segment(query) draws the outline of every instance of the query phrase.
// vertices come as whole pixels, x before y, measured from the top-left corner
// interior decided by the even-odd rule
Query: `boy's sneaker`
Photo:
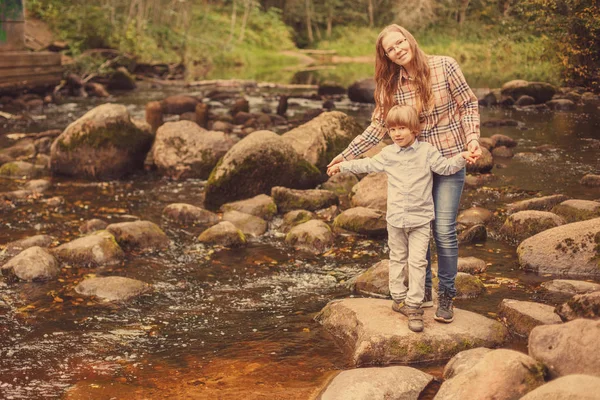
[[[440,294],[438,301],[439,302],[438,307],[434,316],[434,320],[445,323],[450,323],[454,320],[453,305],[453,299],[448,294],[444,292],[444,293]]]
[[[428,308],[433,307],[432,287],[425,287],[425,291],[424,296],[422,303],[420,307],[423,308]]]
[[[407,305],[402,301],[398,302],[394,300],[392,306],[393,311],[398,312],[402,314],[407,317],[408,321],[408,326],[411,331],[415,332],[419,332],[423,331],[424,327],[423,320],[423,315],[424,311],[418,307],[412,307]]]

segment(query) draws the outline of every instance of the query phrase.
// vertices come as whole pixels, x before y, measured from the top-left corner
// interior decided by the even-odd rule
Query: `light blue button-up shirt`
[[[428,223],[434,219],[434,208],[432,192],[433,180],[433,172],[442,175],[450,175],[456,173],[466,165],[466,161],[460,154],[448,159],[442,156],[438,150],[427,142],[419,142],[415,140],[411,146],[403,148],[395,144],[387,146],[378,154],[372,158],[340,162],[340,171],[356,173],[385,172],[388,178],[387,195],[387,222],[391,225],[398,228],[404,228],[420,226]]]

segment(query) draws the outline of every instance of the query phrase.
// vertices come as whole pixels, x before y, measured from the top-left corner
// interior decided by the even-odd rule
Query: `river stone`
[[[509,213],[514,213],[520,211],[528,210],[549,211],[556,205],[568,199],[568,197],[564,195],[551,195],[542,197],[523,200],[517,202],[511,203],[506,206]]]
[[[515,400],[534,389],[544,384],[544,365],[525,354],[513,350],[503,349],[496,349],[483,355],[478,363],[443,383],[434,399],[441,400],[483,399],[506,400]]]
[[[333,192],[339,196],[345,196],[350,194],[354,186],[359,182],[357,177],[352,173],[338,173],[329,178],[330,179],[319,187],[324,190],[328,190]]]
[[[8,162],[0,166],[0,176],[3,177],[13,179],[29,179],[37,177],[41,174],[41,170],[34,165],[28,162],[22,161],[11,161],[13,162]]]
[[[161,101],[161,105],[163,113],[168,114],[182,114],[188,112],[195,112],[196,107],[199,102],[196,98],[186,95],[173,95],[169,96]]]
[[[484,147],[490,151],[492,151],[496,144],[495,140],[494,140],[490,137],[480,137],[479,140],[480,146],[483,147]]]
[[[583,200],[571,199],[572,200],[567,200],[555,206],[551,211],[563,217],[568,222],[575,222],[600,217],[600,202],[596,201]]]
[[[585,374],[600,377],[600,342],[598,338],[600,334],[600,320],[578,319],[562,324],[537,326],[531,331],[528,343],[529,355],[535,359],[545,364],[548,369],[551,378],[574,374]]]
[[[573,110],[576,108],[576,104],[571,100],[567,99],[554,99],[549,101],[545,104],[551,109],[557,111],[568,111]]]
[[[566,223],[563,218],[551,212],[532,210],[528,210],[524,211],[520,211],[508,216],[499,233],[515,241],[519,242],[525,239],[548,229],[563,225]]]
[[[548,273],[572,277],[600,277],[600,218],[564,225],[544,231],[527,239],[521,243],[517,249],[517,253],[520,265],[526,270],[534,271],[540,274]]]
[[[535,100],[533,97],[525,95],[521,95],[515,103],[515,106],[525,106],[535,104]]]
[[[499,306],[499,315],[505,322],[511,331],[521,336],[528,336],[532,329],[537,326],[542,325],[556,324],[562,322],[560,318],[554,311],[554,307],[549,305],[539,303],[509,299],[503,299]]]
[[[479,187],[484,186],[498,179],[499,178],[495,175],[489,173],[487,174],[482,174],[474,175],[468,174],[465,178],[465,187],[475,188]]]
[[[341,212],[340,207],[337,205],[331,205],[333,206],[319,210],[315,211],[318,218],[327,222],[332,222]]]
[[[600,187],[600,175],[588,174],[580,179],[580,183],[583,185],[593,187]]]
[[[248,214],[233,210],[224,213],[222,217],[223,221],[228,221],[232,223],[246,235],[251,236],[257,237],[263,235],[267,230],[267,222],[261,218]]]
[[[582,281],[574,280],[569,280],[557,279],[542,283],[541,287],[552,293],[569,295],[584,294],[593,292],[600,291],[600,284],[591,282]]]
[[[218,215],[212,212],[193,205],[182,203],[173,203],[165,207],[162,212],[162,215],[166,220],[178,223],[182,225],[190,225],[211,226],[216,224],[220,221]]]
[[[288,232],[292,228],[297,225],[302,224],[316,218],[315,214],[309,211],[305,210],[294,210],[287,213],[283,216],[283,222],[281,226],[281,232]]]
[[[95,296],[104,301],[111,302],[116,302],[125,301],[143,294],[151,290],[152,286],[144,282],[134,279],[116,276],[110,276],[108,277],[95,277],[86,279],[81,282],[75,287],[75,291],[80,294],[86,296]]]
[[[271,189],[271,196],[277,205],[277,209],[281,212],[286,212],[298,209],[313,211],[331,206],[339,204],[339,200],[336,194],[327,190],[312,189],[306,190],[299,190],[289,189],[285,187],[276,186]]]
[[[557,93],[557,88],[550,84],[541,82],[530,82],[522,80],[513,80],[508,82],[507,82],[502,86],[501,93],[504,96],[509,96],[516,100],[518,100],[521,96],[526,95],[535,99],[536,104],[545,103],[552,99],[553,95]]]
[[[106,230],[114,235],[117,242],[124,250],[131,251],[150,251],[163,249],[169,247],[169,239],[159,226],[150,221],[144,221],[139,221],[116,223],[108,225]]]
[[[352,281],[351,288],[353,292],[372,297],[388,298],[390,297],[389,284],[389,260],[385,259],[380,261],[356,277]]]
[[[8,148],[0,149],[0,154],[5,157],[12,160],[26,160],[35,157],[37,152],[34,140],[30,138],[25,138],[20,140],[16,143]]]
[[[85,221],[79,228],[79,232],[84,235],[93,232],[106,229],[108,225],[108,223],[100,219],[90,219],[92,220]]]
[[[478,243],[483,242],[487,240],[487,232],[486,227],[482,224],[478,224],[467,228],[458,235],[458,239],[459,243],[467,244],[468,243]]]
[[[354,365],[361,366],[373,364],[384,365],[392,363],[417,363],[433,361],[447,360],[459,352],[473,347],[495,347],[503,343],[509,337],[506,328],[500,323],[475,313],[454,308],[455,318],[453,324],[440,324],[433,320],[434,309],[425,309],[424,318],[424,332],[416,333],[409,330],[406,318],[391,309],[391,301],[378,299],[356,298],[350,299],[335,300],[328,303],[316,318],[333,337],[342,345],[343,351],[349,352]]]
[[[124,256],[123,250],[118,245],[113,235],[105,230],[101,230],[59,246],[52,251],[59,261],[76,266],[95,267],[105,265],[112,265],[120,263]]]
[[[363,207],[356,207],[346,210],[334,219],[334,227],[369,236],[377,236],[385,234],[387,231],[387,225],[385,213],[379,210]]]
[[[495,134],[491,136],[491,140],[495,143],[494,148],[497,148],[503,146],[508,148],[512,148],[517,146],[517,141],[510,137],[506,135],[500,134]]]
[[[43,235],[37,235],[14,241],[8,243],[4,246],[6,255],[11,256],[17,255],[24,250],[35,246],[43,248],[47,248],[53,243],[55,239],[53,236],[47,235],[41,234]]]
[[[57,276],[60,271],[59,264],[55,257],[39,246],[34,246],[28,248],[9,260],[6,264],[3,265],[1,270],[3,275],[13,276],[24,281],[35,281],[48,280]]]
[[[473,164],[467,164],[467,173],[488,173],[493,167],[493,158],[491,152],[484,147],[481,147],[482,154],[480,158]]]
[[[238,200],[264,193],[269,193],[272,187],[279,186],[300,189],[305,189],[316,186],[320,179],[320,171],[297,154],[294,149],[278,135],[272,132],[263,130],[252,133],[233,146],[220,161],[211,174],[206,185],[206,195],[205,204],[209,207],[217,208],[226,202]]]
[[[297,127],[282,135],[282,139],[287,143],[292,146],[297,153],[307,161],[321,169],[324,169],[331,159],[343,151],[347,146],[355,137],[363,132],[364,128],[360,125],[354,119],[339,111],[323,112],[317,117],[306,123]]]
[[[483,283],[479,278],[467,273],[462,272],[458,272],[455,279],[456,293],[456,299],[468,299],[477,297],[486,291],[485,287]]]
[[[51,182],[47,180],[43,179],[35,179],[37,180],[32,180],[27,182],[24,186],[23,189],[32,191],[33,192],[42,193],[44,192],[51,187]]]
[[[198,240],[204,243],[215,244],[227,247],[240,247],[246,245],[246,238],[242,231],[237,228],[234,224],[228,221],[223,221],[205,230],[199,235]]]
[[[473,207],[463,211],[459,214],[457,218],[457,222],[467,226],[472,226],[478,224],[485,224],[490,221],[493,216],[492,212],[484,208],[480,207]]]
[[[265,194],[260,194],[252,198],[224,204],[221,206],[221,210],[225,212],[233,210],[256,216],[266,220],[271,220],[277,213],[277,206],[272,197]]]
[[[321,393],[319,400],[363,400],[388,399],[417,400],[428,384],[432,382],[434,377],[414,368],[403,366],[394,366],[382,368],[365,368],[343,371],[334,378]]]
[[[369,78],[353,83],[348,89],[348,96],[350,100],[354,102],[367,103],[375,103],[374,96],[375,87],[376,87],[375,81],[373,78]]]
[[[595,292],[575,295],[570,300],[556,308],[556,312],[563,321],[571,321],[578,318],[600,319],[600,291]]]
[[[310,220],[310,221],[297,225],[290,230],[286,236],[285,242],[297,249],[308,251],[315,254],[322,254],[332,247],[334,239],[334,235],[329,227],[325,222],[318,220]]]
[[[365,207],[375,209],[383,212],[387,212],[387,174],[383,172],[381,173],[370,173],[359,182],[352,188],[352,196],[351,203],[353,207]]]
[[[199,126],[195,122],[185,121],[168,122],[158,128],[152,151],[154,162],[160,173],[173,179],[190,178],[207,179],[210,173],[220,159],[235,144],[223,132],[207,131]]]
[[[107,86],[109,90],[132,90],[136,88],[135,77],[124,67],[118,67],[113,73],[110,77]]]
[[[29,190],[14,190],[16,191],[6,192],[0,193],[0,199],[4,200],[13,201],[23,200],[29,198],[30,196],[33,197],[37,197],[35,192],[33,192]]]
[[[53,173],[84,178],[94,178],[103,180],[116,179],[143,167],[144,160],[154,138],[150,133],[137,127],[132,121],[129,113],[125,105],[109,104],[103,104],[93,109],[67,127],[63,132],[53,143],[51,149],[51,168]]]
[[[485,261],[481,259],[474,257],[458,257],[458,266],[457,271],[470,274],[478,274],[483,273],[487,270],[487,266]]]
[[[579,375],[575,374],[558,378],[547,383],[530,392],[519,400],[598,400],[600,391],[600,378],[588,375]]]
[[[505,146],[501,146],[494,148],[492,151],[492,155],[493,157],[506,158],[512,158],[514,155],[513,151],[509,148]]]
[[[479,347],[460,352],[450,359],[444,368],[443,375],[444,380],[448,380],[459,374],[460,374],[470,369],[478,363],[482,359],[484,355],[492,351],[492,349],[483,347]]]

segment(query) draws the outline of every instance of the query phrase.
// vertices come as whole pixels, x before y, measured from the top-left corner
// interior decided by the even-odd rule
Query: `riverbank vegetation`
[[[457,59],[472,83],[477,86],[490,85],[517,78],[599,88],[600,7],[592,0],[408,0],[401,5],[391,0],[98,0],[83,4],[75,0],[31,0],[26,3],[30,15],[46,21],[61,39],[69,41],[71,55],[76,56],[91,48],[110,48],[134,55],[141,62],[182,63],[186,65],[189,79],[224,76],[224,71],[231,71],[236,77],[257,79],[290,80],[293,74],[284,68],[297,64],[297,60],[289,55],[289,50],[304,48],[334,50],[343,57],[374,56],[373,43],[381,27],[391,23],[398,23],[412,30],[427,53],[449,55]],[[356,65],[350,71],[345,67],[344,75],[361,76],[373,68]],[[317,80],[337,78],[332,71],[319,73]]]

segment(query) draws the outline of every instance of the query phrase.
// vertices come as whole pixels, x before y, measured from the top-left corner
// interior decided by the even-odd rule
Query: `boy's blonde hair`
[[[394,105],[389,111],[386,117],[385,123],[388,129],[393,127],[404,126],[406,127],[418,137],[421,131],[419,117],[417,112],[415,108],[411,106],[405,105]]]

